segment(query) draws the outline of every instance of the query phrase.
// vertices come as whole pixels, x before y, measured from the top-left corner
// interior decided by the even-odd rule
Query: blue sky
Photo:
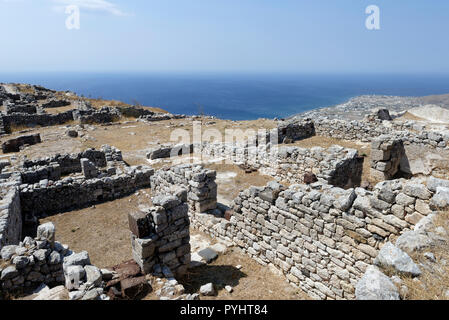
[[[449,42],[447,38],[449,31],[449,0],[369,0],[132,0],[0,0],[0,23],[1,31],[0,70],[4,72],[79,71],[117,72],[122,71],[219,72],[283,72],[306,73],[449,73]],[[64,5],[77,4],[81,7],[80,30],[68,30],[65,25]],[[380,7],[381,30],[372,31],[365,29],[365,8],[372,4]]]

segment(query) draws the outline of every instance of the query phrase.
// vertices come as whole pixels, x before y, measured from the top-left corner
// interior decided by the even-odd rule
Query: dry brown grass
[[[412,114],[408,112],[407,111],[404,115],[394,120],[402,120],[402,121],[406,120],[423,121],[427,121],[424,119],[419,117]]]
[[[405,284],[408,288],[408,293],[405,298],[409,300],[448,300],[448,298],[443,295],[449,288],[449,252],[448,248],[449,242],[449,236],[446,239],[446,244],[438,244],[434,247],[424,250],[434,254],[437,260],[437,264],[441,269],[434,268],[430,271],[421,267],[422,275],[415,280],[408,277],[403,279]],[[435,221],[436,227],[442,227],[449,233],[449,212],[439,213]],[[424,257],[422,253],[415,253],[410,255],[415,263],[428,263],[427,259]],[[441,264],[442,261],[447,261],[446,265]]]
[[[224,181],[220,181],[218,184],[218,190],[219,194],[227,200],[230,201],[237,197],[240,192],[252,186],[266,186],[268,182],[274,180],[274,178],[269,176],[263,175],[257,172],[246,173],[241,169],[237,166],[232,164],[224,164],[214,163],[212,164],[204,164],[204,167],[219,172],[232,172],[238,174],[235,178]]]

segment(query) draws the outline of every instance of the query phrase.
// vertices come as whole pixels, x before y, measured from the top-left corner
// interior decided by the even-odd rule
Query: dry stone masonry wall
[[[40,134],[32,134],[34,135],[20,136],[19,137],[12,139],[8,140],[2,144],[2,149],[3,153],[6,153],[19,152],[21,147],[25,145],[32,145],[36,144],[41,143],[41,139]]]
[[[424,126],[413,121],[399,122],[387,122],[387,125],[382,121],[376,121],[372,122],[355,120],[351,121],[339,120],[330,120],[322,118],[314,119],[316,135],[348,140],[356,140],[364,142],[372,142],[372,140],[382,135],[392,135],[394,139],[401,139],[405,145],[412,144],[435,148],[449,149],[449,134],[430,130]]]
[[[145,211],[134,212],[129,215],[129,224],[131,232],[131,238],[133,258],[141,268],[143,274],[149,274],[162,269],[164,274],[173,272],[175,276],[179,277],[185,274],[190,263],[190,233],[189,228],[190,224],[188,214],[189,208],[187,202],[187,190],[182,189],[174,195],[157,195],[152,199],[154,206]],[[167,267],[170,272],[164,270]]]
[[[148,167],[129,167],[125,173],[101,178],[87,179],[84,177],[69,177],[53,182],[43,180],[39,183],[31,184],[22,184],[20,187],[20,196],[23,215],[35,222],[35,217],[44,214],[50,214],[62,212],[71,209],[81,208],[88,205],[116,199],[130,194],[139,189],[150,187],[150,178],[153,174],[154,170]]]
[[[243,164],[255,169],[259,169],[261,173],[275,177],[278,181],[290,181],[294,183],[304,183],[304,176],[308,173],[312,173],[334,185],[344,187],[349,187],[359,184],[362,172],[363,162],[363,158],[359,157],[357,150],[353,149],[346,149],[340,146],[335,145],[326,149],[319,147],[309,148],[311,149],[296,147],[280,146],[277,151],[270,152],[270,146],[256,146],[252,147],[235,145],[203,143],[201,151],[203,155],[219,158],[228,159],[239,165]]]
[[[371,169],[370,174],[373,179],[380,181],[388,180],[394,177],[400,170],[400,165],[402,160],[405,156],[405,151],[402,139],[394,139],[390,136],[386,135],[381,135],[371,143]]]
[[[19,194],[16,181],[9,181],[9,182],[1,183],[0,187],[0,249],[4,246],[12,244],[18,244],[22,238],[22,215]]]
[[[91,264],[88,252],[73,253],[68,246],[55,241],[55,227],[51,222],[38,227],[36,238],[27,237],[19,243],[2,247],[1,252],[2,264],[0,268],[0,295],[4,298],[29,292],[44,285],[53,286],[64,285],[68,291],[69,300],[109,300],[103,291],[106,273]]]
[[[177,191],[176,188],[186,188],[188,193],[187,197],[190,208],[191,211],[200,212],[205,212],[211,210],[216,209],[217,205],[217,185],[215,182],[216,176],[216,172],[212,170],[207,170],[198,165],[186,164],[157,170],[151,178],[151,187],[153,192],[161,194],[170,194]]]
[[[311,185],[294,185],[287,189],[275,182],[271,182],[265,187],[252,187],[240,193],[233,203],[234,214],[229,220],[209,215],[194,214],[191,220],[192,226],[215,237],[235,243],[261,264],[273,266],[283,272],[291,283],[299,286],[312,297],[322,299],[353,299],[355,285],[378,254],[380,247],[391,239],[411,230],[422,219],[436,210],[448,207],[449,202],[448,181],[430,178],[425,185],[419,180],[395,180],[379,183],[372,193],[361,188],[345,190],[318,182]]]

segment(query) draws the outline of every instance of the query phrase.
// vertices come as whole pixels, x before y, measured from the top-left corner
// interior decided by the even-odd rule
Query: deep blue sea
[[[365,94],[377,94],[415,96],[449,93],[449,75],[338,75],[258,74],[249,75],[235,74],[183,74],[103,73],[30,73],[0,74],[0,82],[13,82],[37,84],[56,90],[70,90],[87,97],[120,100],[129,103],[137,102],[143,105],[159,107],[173,113],[189,115],[203,113],[225,119],[240,120],[249,120],[263,118],[285,117],[316,108],[339,104],[354,96]]]

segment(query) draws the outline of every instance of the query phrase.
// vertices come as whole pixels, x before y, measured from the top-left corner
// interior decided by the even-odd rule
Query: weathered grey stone
[[[393,268],[397,272],[405,275],[418,276],[421,274],[421,271],[417,265],[413,261],[408,254],[392,244],[391,242],[387,242],[382,248],[374,261],[374,264],[380,267],[389,268]]]
[[[412,197],[418,198],[423,200],[427,200],[431,198],[431,194],[425,186],[421,184],[415,183],[409,183],[404,186],[403,192],[408,195]]]
[[[394,283],[375,266],[369,266],[363,276],[358,282],[356,286],[355,293],[357,300],[400,300],[400,298],[398,290]]]
[[[90,265],[90,259],[87,251],[83,251],[79,253],[73,253],[72,255],[65,257],[64,258],[64,266],[72,266],[76,265],[81,266]]]
[[[90,265],[83,266],[86,273],[86,279],[87,283],[90,283],[97,287],[101,285],[102,281],[102,275],[100,269],[94,266]]]
[[[81,285],[84,280],[86,273],[84,269],[81,265],[70,265],[64,268],[65,281],[65,285],[68,290],[79,289]]]
[[[449,181],[447,180],[439,179],[432,176],[430,176],[427,181],[427,188],[431,191],[435,193],[436,192],[438,187],[440,187],[449,188]]]
[[[448,208],[449,208],[449,188],[443,187],[437,187],[436,193],[434,195],[431,200],[430,204],[431,208],[435,209],[436,210],[442,210]]]
[[[1,280],[3,281],[11,279],[17,276],[19,273],[16,267],[17,266],[12,265],[5,268],[1,273],[0,281]]]
[[[52,245],[54,244],[55,238],[55,227],[53,223],[49,222],[38,226],[37,231],[37,238],[41,239],[42,240],[46,240]]]
[[[16,249],[19,247],[15,245],[10,245],[8,246],[4,246],[1,250],[1,258],[4,260],[9,260],[15,253],[16,255]]]
[[[215,251],[211,248],[206,248],[198,252],[198,255],[202,257],[207,263],[209,263],[217,258],[218,256],[217,252]]]
[[[427,235],[419,233],[415,231],[407,231],[400,236],[396,241],[396,247],[397,247],[406,252],[411,253],[422,250],[422,249],[429,248],[433,243],[431,239]]]
[[[216,291],[214,286],[213,283],[208,283],[208,284],[201,286],[200,291],[201,295],[206,296],[214,296],[216,295]]]

